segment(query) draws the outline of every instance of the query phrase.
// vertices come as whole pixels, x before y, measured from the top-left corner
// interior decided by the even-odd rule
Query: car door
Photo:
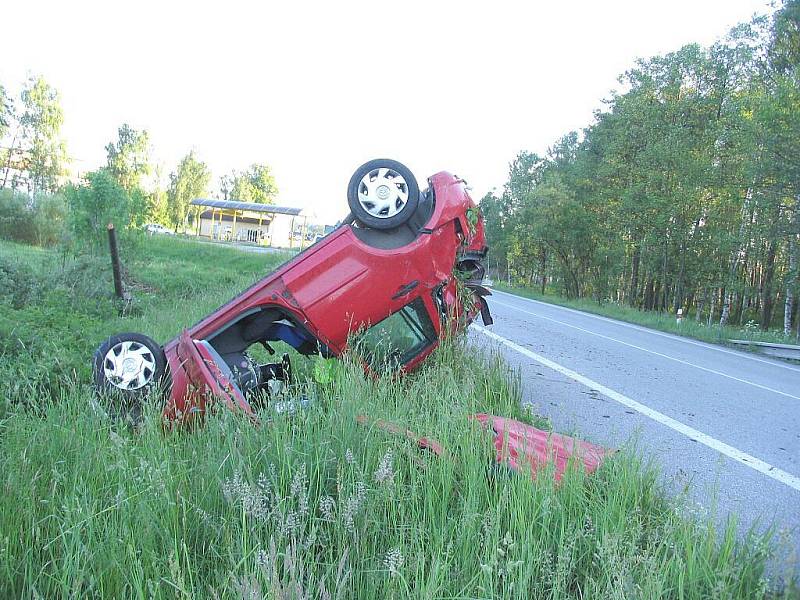
[[[184,404],[204,408],[209,395],[223,401],[228,408],[235,411],[240,410],[255,420],[253,411],[246,399],[234,382],[229,368],[225,362],[208,342],[204,340],[196,340],[191,337],[188,331],[184,331],[178,341],[178,354],[191,386],[187,386],[187,395],[193,395],[201,397],[187,398]]]

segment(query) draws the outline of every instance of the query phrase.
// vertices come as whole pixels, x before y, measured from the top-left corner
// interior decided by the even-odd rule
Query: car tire
[[[375,159],[360,166],[353,174],[348,185],[347,196],[351,213],[358,222],[367,227],[380,230],[393,229],[406,223],[415,212],[419,201],[419,187],[416,179],[407,167],[396,161],[388,159]]]
[[[136,333],[122,333],[110,337],[99,346],[93,357],[93,382],[96,395],[103,401],[104,407],[114,420],[125,420],[135,425],[141,420],[143,400],[150,394],[161,392],[166,384],[167,361],[162,347],[149,337]]]

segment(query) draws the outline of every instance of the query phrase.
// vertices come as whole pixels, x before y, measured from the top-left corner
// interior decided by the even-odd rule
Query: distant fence
[[[796,345],[740,340],[728,340],[729,343],[736,345],[747,347],[752,350],[765,355],[788,360],[800,361],[800,346]]]

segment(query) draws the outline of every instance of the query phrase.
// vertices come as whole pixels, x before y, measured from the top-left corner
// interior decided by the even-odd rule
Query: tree
[[[26,83],[21,93],[22,109],[20,120],[23,147],[27,154],[28,190],[31,194],[42,192],[54,192],[59,186],[59,179],[65,172],[66,153],[64,143],[59,135],[64,120],[58,92],[41,77],[31,77]]]
[[[131,193],[135,190],[140,190],[142,177],[151,174],[149,139],[147,131],[134,129],[125,122],[118,130],[117,141],[109,143],[106,147],[107,157],[107,166],[110,173],[127,192]]]
[[[64,226],[68,218],[67,202],[64,194],[58,193],[56,194],[42,194],[34,198],[32,206],[33,219],[36,232],[36,243],[41,246],[48,246],[58,243],[64,236]]]
[[[785,207],[788,264],[785,279],[784,317],[783,322],[784,335],[790,335],[796,304],[797,286],[800,279],[798,254],[800,254],[800,157],[798,157],[800,129],[800,37],[800,0],[786,0],[775,14],[771,23],[770,40],[765,68],[768,81],[772,84],[761,105],[763,122],[766,130],[765,145],[770,152],[772,163],[776,167],[786,191],[784,195],[787,201]],[[800,313],[797,317],[797,331],[800,338]]]
[[[8,95],[4,87],[0,83],[0,141],[4,139],[10,129],[14,114],[13,109],[13,103],[11,99]]]
[[[161,167],[157,165],[154,169],[153,186],[152,190],[145,194],[145,219],[150,222],[168,224],[171,222],[169,209],[168,194],[162,183]]]
[[[224,175],[219,178],[219,189],[223,198],[223,200],[227,201],[231,199],[231,194],[234,188],[235,181],[237,176],[235,171],[233,171],[228,175]]]
[[[253,164],[246,170],[239,173],[234,172],[229,178],[222,178],[220,186],[225,196],[229,195],[232,200],[253,202],[265,204],[272,204],[278,192],[278,188],[269,166],[264,164]]]
[[[489,192],[479,202],[480,213],[484,220],[487,238],[492,240],[491,253],[489,257],[487,267],[507,271],[508,267],[507,261],[508,257],[508,237],[506,229],[509,225],[508,221],[509,213],[507,204],[502,196],[498,197],[493,192]]]
[[[15,120],[15,114],[13,101],[4,87],[0,84],[0,143],[5,142],[6,138]],[[0,147],[0,158],[3,171],[3,179],[0,183],[0,187],[6,187],[15,149],[17,137],[16,132],[6,147]]]
[[[785,0],[771,19],[760,17],[734,28],[726,38],[706,48],[692,43],[674,52],[640,61],[620,78],[625,93],[614,93],[581,135],[572,132],[556,141],[544,159],[523,151],[512,160],[502,198],[489,195],[481,201],[489,245],[498,264],[509,263],[510,280],[532,287],[533,281],[567,295],[610,299],[646,310],[695,312],[697,319],[736,325],[752,321],[767,329],[778,324],[776,307],[783,303],[782,327],[787,334],[800,320],[797,300],[800,265],[800,0]]]
[[[170,174],[170,182],[167,194],[170,220],[176,232],[179,226],[184,225],[187,219],[191,200],[205,194],[209,183],[211,175],[206,164],[197,160],[193,150],[181,160],[176,171]]]
[[[101,242],[107,225],[112,222],[119,229],[127,227],[130,217],[130,197],[107,168],[103,168],[86,175],[80,185],[69,184],[65,189],[65,194],[69,208],[69,217],[71,228],[77,240],[90,241],[97,243]]]

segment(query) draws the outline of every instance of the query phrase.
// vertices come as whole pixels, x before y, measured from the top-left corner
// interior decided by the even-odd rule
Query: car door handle
[[[397,293],[392,296],[392,300],[396,300],[405,295],[409,293],[418,286],[419,282],[418,280],[414,280],[404,285],[398,289]]]

